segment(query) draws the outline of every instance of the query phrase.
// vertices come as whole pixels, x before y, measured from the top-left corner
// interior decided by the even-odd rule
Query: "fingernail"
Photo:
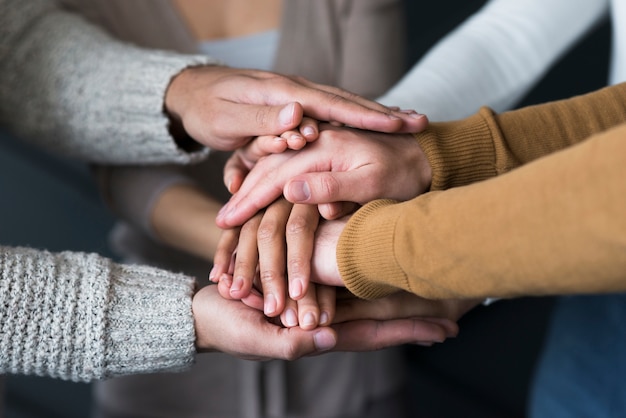
[[[215,276],[216,274],[216,266],[213,266],[210,271],[208,275],[208,278],[210,281],[215,283],[217,281]]]
[[[242,289],[243,285],[243,279],[240,277],[232,279],[234,280],[230,288],[230,293],[233,294],[234,292],[238,292]]]
[[[269,293],[270,294],[265,295],[264,308],[264,313],[269,316],[273,315],[276,311],[277,305],[276,299],[273,294]]]
[[[322,311],[320,317],[320,325],[327,325],[329,321],[329,315],[326,311]]]
[[[293,309],[288,309],[285,313],[285,325],[289,327],[294,327],[298,325],[297,315]]]
[[[334,334],[327,329],[323,329],[314,334],[314,344],[318,351],[326,351],[331,349],[335,346],[337,342]]]
[[[220,282],[223,282],[224,285],[230,289],[230,288],[232,285],[232,277],[229,275],[224,273],[224,274],[221,275],[219,279]]]
[[[295,141],[304,141],[304,137],[303,139],[302,135],[295,133],[294,133],[290,136],[290,140]]]
[[[293,201],[298,202],[303,202],[308,200],[311,196],[310,189],[307,183],[303,181],[292,181],[289,186],[289,194]]]
[[[308,312],[304,317],[302,323],[303,326],[315,326],[316,324],[316,318],[314,314],[310,312]]]
[[[315,129],[309,126],[307,126],[303,128],[303,134],[307,137],[316,135],[315,134]]]
[[[286,126],[292,126],[293,124],[294,112],[295,107],[294,109],[295,103],[291,103],[287,105],[279,112],[279,121],[281,125]]]
[[[303,286],[301,281],[299,280],[295,280],[291,282],[290,289],[290,297],[295,300],[298,300],[301,296],[302,294],[302,290]]]

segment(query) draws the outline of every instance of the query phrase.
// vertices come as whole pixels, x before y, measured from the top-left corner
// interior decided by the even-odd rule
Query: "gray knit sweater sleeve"
[[[123,266],[95,254],[63,252],[53,253],[25,248],[0,247],[0,374],[7,373],[47,376],[78,381],[87,381],[127,374],[184,370],[192,364],[195,352],[195,335],[191,305],[194,283],[193,278],[143,266]]]
[[[63,10],[54,0],[0,0],[0,125],[53,151],[86,160],[104,163],[158,163],[169,162],[184,163],[203,158],[208,150],[190,153],[178,148],[168,132],[168,119],[163,110],[164,93],[173,76],[189,66],[216,63],[212,59],[202,56],[177,54],[168,52],[142,49],[115,40],[98,28],[76,15]]]

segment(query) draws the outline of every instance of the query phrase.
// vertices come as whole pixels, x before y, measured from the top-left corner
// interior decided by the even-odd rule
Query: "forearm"
[[[0,5],[3,12],[1,17],[2,37],[0,44],[0,88],[3,92],[0,104],[0,124],[52,151],[91,161],[107,163],[129,163],[186,162],[202,158],[206,151],[191,153],[179,148],[168,131],[170,120],[163,110],[165,92],[172,78],[187,67],[213,61],[203,57],[144,50],[116,41],[99,29],[76,15],[63,11],[54,2],[38,0],[23,2],[17,0],[1,0]]]
[[[360,297],[377,297],[400,288],[428,298],[504,297],[536,295],[626,291],[623,273],[626,269],[626,220],[623,215],[626,208],[626,166],[622,163],[626,150],[626,126],[622,125],[548,157],[540,159],[500,177],[447,191],[429,193],[408,202],[394,204],[389,201],[375,201],[357,212],[342,234],[338,248],[338,264],[346,285]]]
[[[571,8],[568,0],[529,0],[522,2],[511,0],[491,0],[479,11],[433,47],[400,82],[379,100],[385,104],[415,109],[427,115],[431,121],[451,120],[466,117],[477,111],[480,106],[488,106],[499,112],[509,109],[521,99],[560,57],[602,18],[608,14],[609,0],[589,0],[579,1],[576,8]]]
[[[178,249],[197,256],[209,261],[213,260],[221,232],[215,222],[215,218],[222,205],[219,201],[212,198],[196,186],[189,184],[174,185],[163,191],[155,202],[151,217],[151,221],[155,234],[161,241]]]
[[[79,381],[87,381],[128,374],[184,370],[193,362],[195,351],[195,334],[191,306],[194,284],[193,278],[148,267],[118,265],[98,255],[66,252],[56,254],[24,248],[0,247],[0,315],[2,326],[0,341],[0,373],[39,375]]]
[[[557,101],[498,114],[484,107],[478,114],[459,121],[433,123],[425,132],[415,135],[432,168],[431,190],[442,190],[469,184],[503,174],[541,157],[583,141],[593,135],[620,124],[626,120],[626,82],[569,99]]]

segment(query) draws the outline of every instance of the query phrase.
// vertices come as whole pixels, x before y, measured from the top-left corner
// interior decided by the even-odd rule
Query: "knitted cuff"
[[[496,175],[495,158],[495,150],[488,118],[493,118],[493,112],[487,108],[482,108],[478,114],[459,121],[432,123],[429,128],[422,133],[416,134],[417,139],[432,167],[432,182],[430,190],[442,190],[465,185],[486,179]]]
[[[195,331],[191,305],[194,288],[194,280],[189,277],[145,266],[129,266],[117,265],[111,270],[112,280],[109,305],[106,318],[107,324],[105,363],[107,377],[111,376],[140,373],[150,373],[158,371],[180,371],[188,368],[193,363],[195,351]]]
[[[340,273],[346,287],[356,296],[366,299],[374,299],[386,296],[397,291],[402,288],[407,289],[408,285],[405,274],[395,260],[393,245],[394,230],[397,219],[393,211],[384,211],[385,208],[392,206],[397,202],[390,200],[376,200],[365,205],[354,214],[346,226],[339,239],[337,247],[337,261]],[[388,278],[401,278],[396,282],[391,282]]]

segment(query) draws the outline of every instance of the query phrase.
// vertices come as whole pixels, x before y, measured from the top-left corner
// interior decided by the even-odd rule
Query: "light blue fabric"
[[[247,36],[200,42],[198,46],[199,52],[223,61],[232,67],[245,68],[250,68],[262,70],[272,70],[279,43],[279,30],[271,30],[264,32]]]
[[[570,417],[601,418],[626,417],[626,294],[565,297],[560,300],[555,309],[545,348],[539,363],[531,394],[529,411],[532,418],[553,418]]]

